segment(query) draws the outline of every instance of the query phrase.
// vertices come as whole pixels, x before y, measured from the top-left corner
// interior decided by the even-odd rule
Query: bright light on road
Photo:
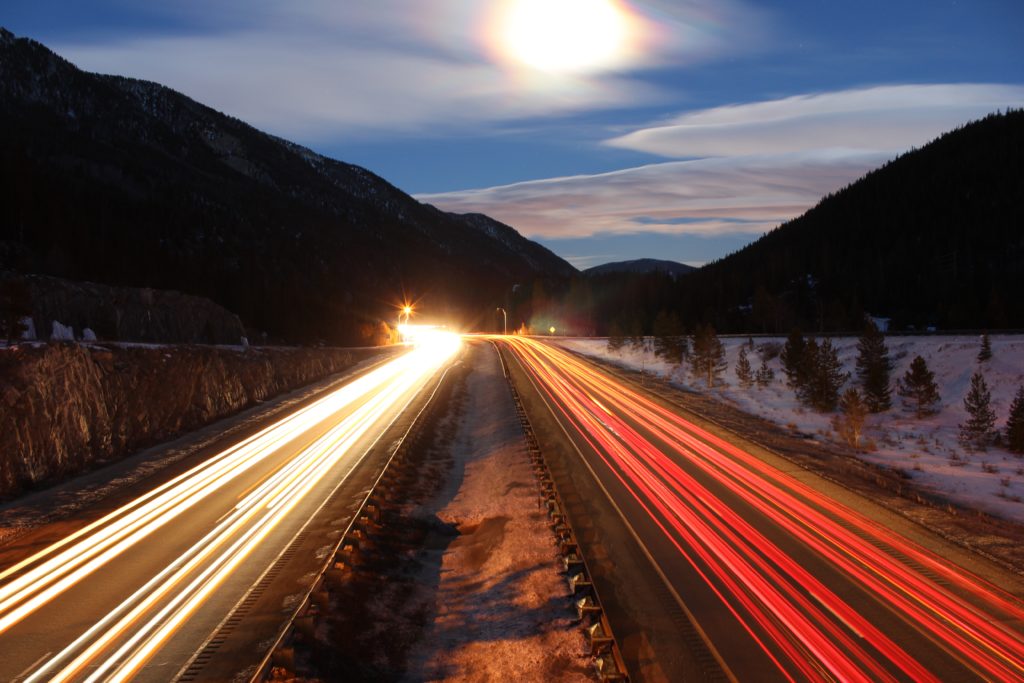
[[[413,344],[419,349],[434,350],[431,352],[454,353],[461,343],[461,335],[448,331],[445,327],[434,325],[424,325],[402,324],[397,327],[402,340]]]

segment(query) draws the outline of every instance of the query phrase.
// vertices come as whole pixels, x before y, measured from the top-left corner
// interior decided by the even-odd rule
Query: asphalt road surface
[[[43,548],[19,542],[24,558],[6,548],[0,568],[0,681],[121,680],[170,681],[184,672],[251,588],[259,583],[344,483],[379,439],[455,353],[459,342],[454,335],[437,335],[208,459],[132,501]],[[254,664],[263,654],[256,649],[250,653]]]
[[[1024,605],[1015,597],[859,509],[856,500],[840,502],[794,474],[747,452],[567,352],[533,339],[501,337],[562,429],[580,459],[681,608],[692,618],[725,676],[742,681],[805,680],[902,681],[1024,680]]]

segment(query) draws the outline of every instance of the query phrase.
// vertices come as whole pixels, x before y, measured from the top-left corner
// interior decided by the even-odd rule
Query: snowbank
[[[981,340],[972,336],[885,337],[894,368],[892,374],[893,383],[906,372],[915,355],[921,355],[935,375],[941,398],[938,414],[918,420],[893,389],[893,408],[885,413],[869,416],[865,430],[865,460],[905,471],[919,485],[940,494],[961,505],[1024,523],[1024,460],[1002,448],[990,447],[984,452],[969,452],[958,443],[958,425],[966,419],[963,401],[973,372],[981,370],[991,391],[997,429],[1003,429],[1014,394],[1024,382],[1024,337],[992,335],[993,359],[983,363],[976,362]],[[801,406],[787,385],[779,358],[769,361],[776,377],[769,387],[743,389],[733,374],[738,353],[747,338],[723,338],[728,362],[722,384],[711,390],[717,397],[744,410],[823,441],[839,439],[832,431],[831,414],[819,414]],[[649,342],[644,350],[625,345],[619,352],[608,352],[606,339],[564,339],[559,342],[563,347],[637,370],[643,369],[668,379],[675,385],[706,392],[704,383],[691,377],[685,367],[674,367],[654,355]],[[846,386],[855,385],[856,338],[835,338],[833,342],[846,371],[851,373]],[[759,350],[769,344],[783,345],[786,338],[755,338],[756,351],[748,355],[754,371],[760,366]]]

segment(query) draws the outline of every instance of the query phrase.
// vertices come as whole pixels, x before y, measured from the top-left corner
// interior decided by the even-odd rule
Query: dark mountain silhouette
[[[176,290],[208,298],[238,314],[246,325],[292,341],[359,342],[359,329],[395,315],[393,306],[405,296],[420,300],[419,308],[459,324],[490,316],[514,284],[548,280],[554,287],[577,271],[548,250],[484,215],[454,215],[418,202],[366,169],[330,159],[262,132],[155,83],[83,72],[40,44],[0,30],[0,268],[108,284]]]
[[[582,271],[584,275],[590,276],[623,273],[643,274],[660,272],[676,277],[690,273],[698,269],[694,267],[673,261],[648,258],[637,259],[608,263],[586,269]]]
[[[675,281],[651,275],[632,283],[628,301],[617,290],[593,283],[594,318],[605,326],[614,320],[625,326],[635,320],[648,332],[659,310],[676,311],[690,330],[698,321],[710,322],[721,332],[786,332],[795,326],[811,331],[861,330],[864,314],[892,318],[891,329],[1024,328],[1024,152],[1024,111],[1015,110],[992,115],[947,133],[922,148],[904,154],[823,200],[803,215],[776,228],[748,246]]]

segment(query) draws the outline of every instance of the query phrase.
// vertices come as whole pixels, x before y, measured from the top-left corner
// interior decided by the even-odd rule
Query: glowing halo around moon
[[[636,29],[634,17],[623,2],[616,0],[505,0],[492,19],[491,36],[502,60],[518,64],[537,71],[559,74],[584,73],[612,69],[628,61],[632,54]]]

